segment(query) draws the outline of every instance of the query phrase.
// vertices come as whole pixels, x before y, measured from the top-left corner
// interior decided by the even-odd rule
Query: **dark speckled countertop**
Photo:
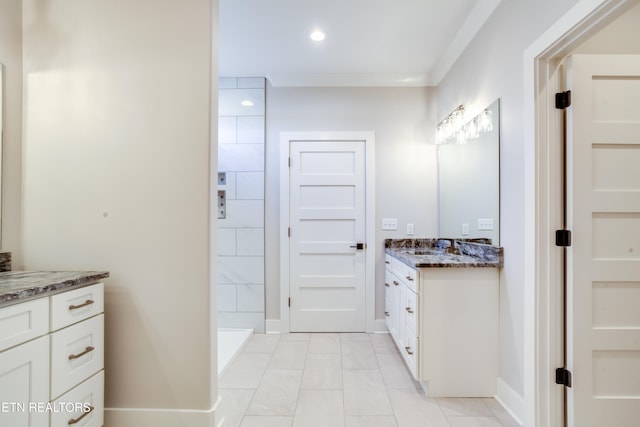
[[[475,241],[468,241],[457,239],[386,239],[385,244],[385,252],[413,268],[466,268],[487,267],[502,268],[504,263],[503,248]],[[451,247],[452,241],[454,246],[452,251]]]
[[[102,279],[109,277],[109,273],[102,271],[79,271],[75,272],[65,271],[6,271],[0,273],[0,307],[21,302],[38,297],[42,297],[96,283]]]

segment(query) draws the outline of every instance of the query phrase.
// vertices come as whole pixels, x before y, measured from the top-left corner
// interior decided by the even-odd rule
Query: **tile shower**
[[[265,131],[265,78],[219,78],[218,183],[218,274],[217,278],[218,294],[218,328],[252,329],[259,334],[265,331],[264,298],[264,175]]]

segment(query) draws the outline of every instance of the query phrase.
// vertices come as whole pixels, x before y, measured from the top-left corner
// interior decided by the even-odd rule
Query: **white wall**
[[[435,124],[434,90],[430,88],[291,88],[267,87],[267,124],[265,229],[266,299],[267,319],[280,319],[279,225],[280,133],[290,131],[375,131],[375,168],[376,218],[376,242],[368,242],[370,250],[376,250],[376,318],[383,318],[384,304],[384,238],[406,237],[406,223],[414,223],[416,237],[434,237],[437,233],[437,197],[436,150],[433,144]],[[398,218],[399,229],[395,232],[379,230],[382,217]]]
[[[112,274],[106,285],[106,407],[114,409],[132,408],[132,412],[108,410],[105,424],[122,427],[132,425],[208,425],[209,410],[217,399],[215,363],[215,297],[211,296],[209,239],[210,119],[218,115],[210,94],[217,87],[216,64],[212,65],[212,14],[217,13],[217,1],[191,0],[188,7],[172,0],[113,0],[95,3],[76,0],[23,0],[24,74],[24,177],[23,249],[25,269],[107,270]],[[155,414],[135,408],[162,408],[160,420],[150,421]]]
[[[640,3],[625,13],[613,22],[586,41],[582,45],[575,49],[574,53],[579,54],[640,54],[640,22]]]
[[[577,0],[527,0],[523,1],[503,1],[438,87],[437,98],[439,116],[443,116],[460,104],[467,106],[470,113],[476,113],[495,99],[501,98],[501,244],[505,249],[505,265],[501,275],[500,358],[500,379],[515,393],[524,396],[524,324],[523,313],[525,305],[536,303],[524,299],[523,285],[524,281],[523,272],[525,263],[533,263],[534,259],[524,259],[523,233],[524,205],[524,174],[525,164],[523,145],[523,51],[575,4]]]
[[[0,61],[4,66],[4,109],[2,160],[2,212],[1,216],[2,224],[2,251],[12,252],[12,263],[14,269],[19,269],[22,264],[21,247],[21,192],[22,156],[21,151],[22,129],[22,13],[21,5],[23,0],[2,0],[0,4]]]

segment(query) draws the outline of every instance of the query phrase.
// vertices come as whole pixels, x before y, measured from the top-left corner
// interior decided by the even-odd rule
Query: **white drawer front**
[[[401,308],[404,312],[405,325],[412,333],[415,337],[417,335],[418,315],[419,311],[418,311],[416,294],[412,291],[408,289],[404,289],[404,291],[402,294],[402,304]]]
[[[394,259],[392,265],[393,271],[413,292],[417,292],[418,272],[414,269],[408,266],[402,262]]]
[[[58,294],[51,297],[51,330],[54,331],[88,318],[100,313],[104,312],[103,283],[93,285]]]
[[[50,427],[67,427],[71,425],[81,427],[99,427],[103,426],[104,402],[104,371],[101,371],[63,395],[54,402],[53,407],[60,410],[55,412],[51,412],[50,423]]]
[[[385,265],[387,270],[391,270],[392,268],[392,263],[393,257],[387,254],[385,254]]]
[[[56,332],[51,335],[51,397],[56,398],[71,388],[83,381],[90,376],[103,369],[104,365],[104,315],[100,315]]]
[[[37,337],[48,333],[49,329],[49,299],[45,297],[5,307],[0,309],[0,351],[4,350]]]
[[[406,328],[403,344],[404,342],[404,349],[400,349],[408,366],[415,379],[417,376],[417,367],[418,347],[418,343],[416,337]]]

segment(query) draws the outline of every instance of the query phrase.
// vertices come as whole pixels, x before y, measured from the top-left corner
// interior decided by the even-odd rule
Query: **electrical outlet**
[[[407,235],[413,235],[414,233],[414,224],[410,223],[408,223],[406,227],[406,231]]]
[[[494,228],[494,223],[493,218],[484,218],[482,219],[478,219],[478,230],[493,230]]]
[[[461,227],[461,233],[464,237],[465,236],[469,235],[469,224],[467,223],[463,223]]]
[[[383,218],[382,221],[382,230],[397,230],[398,226],[398,222],[397,218]]]

